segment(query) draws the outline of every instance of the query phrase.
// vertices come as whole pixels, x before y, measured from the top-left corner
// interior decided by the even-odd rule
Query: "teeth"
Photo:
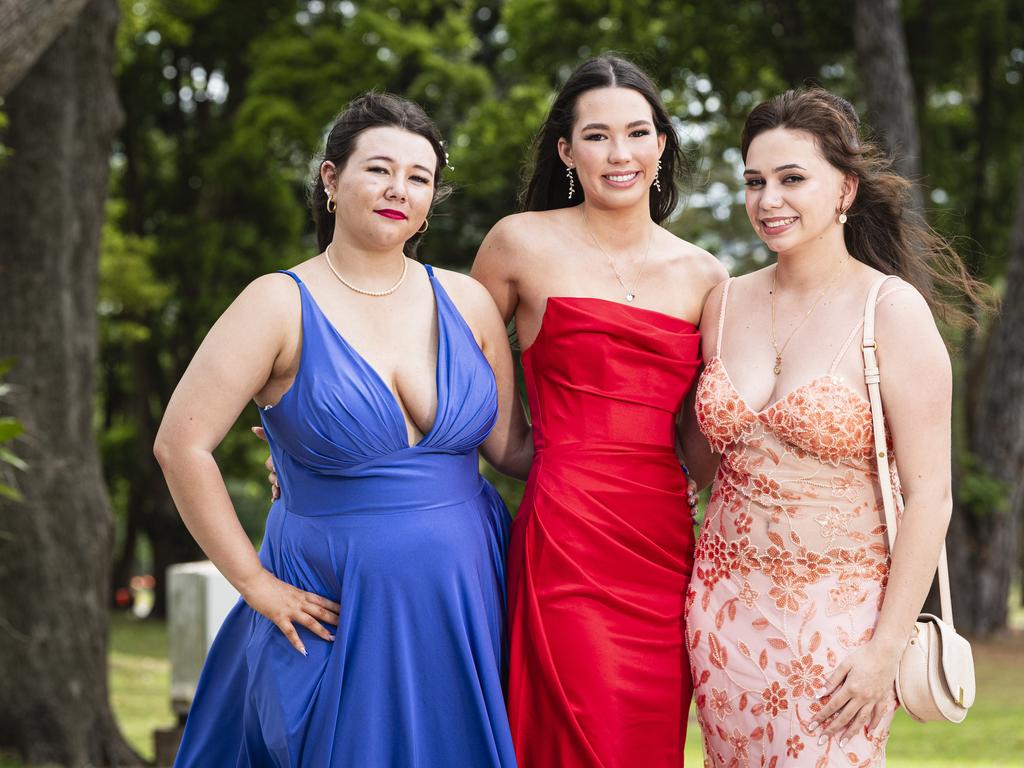
[[[795,217],[778,220],[770,222],[765,221],[763,226],[767,229],[773,229],[778,228],[789,225],[798,219]]]
[[[608,175],[607,178],[614,182],[624,182],[629,181],[635,178],[638,173],[634,172],[633,173],[618,175]]]

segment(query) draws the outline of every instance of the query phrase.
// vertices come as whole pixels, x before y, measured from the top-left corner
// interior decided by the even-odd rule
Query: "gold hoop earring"
[[[334,214],[337,209],[337,205],[334,198],[334,194],[326,191],[328,190],[325,187],[325,191],[329,195],[326,204],[326,209],[329,214]]]
[[[417,234],[422,235],[428,230],[429,226],[429,221],[425,218],[423,223],[419,229],[417,230]]]

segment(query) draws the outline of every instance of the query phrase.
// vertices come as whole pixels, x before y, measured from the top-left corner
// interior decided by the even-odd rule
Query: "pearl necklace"
[[[360,288],[347,281],[336,269],[331,261],[330,244],[324,252],[326,262],[329,268],[334,275],[341,283],[354,292],[364,295],[374,297],[380,297],[389,295],[395,292],[403,283],[407,274],[409,260],[403,256],[403,268],[402,273],[397,282],[389,288],[381,291],[374,291]]]

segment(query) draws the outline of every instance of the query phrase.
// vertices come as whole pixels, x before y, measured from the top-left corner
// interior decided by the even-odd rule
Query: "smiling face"
[[[665,146],[665,136],[656,133],[651,106],[641,93],[629,88],[605,87],[584,92],[577,99],[571,140],[559,139],[559,154],[563,162],[574,167],[588,203],[611,208],[629,207],[641,202],[647,204],[650,188],[656,177],[658,160]]]
[[[429,141],[422,136],[396,127],[375,127],[359,133],[352,153],[341,170],[328,160],[321,165],[321,177],[327,190],[333,193],[337,204],[336,225],[351,240],[370,250],[387,250],[401,247],[423,224],[433,200],[437,157]]]
[[[837,236],[842,240],[842,225],[837,222],[837,214],[848,209],[853,201],[857,186],[855,178],[846,176],[825,159],[812,135],[807,132],[775,127],[758,135],[750,142],[745,160],[746,209],[750,222],[761,239],[774,253],[792,251],[806,244]]]

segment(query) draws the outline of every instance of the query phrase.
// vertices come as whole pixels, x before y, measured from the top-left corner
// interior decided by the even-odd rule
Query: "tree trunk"
[[[31,466],[18,477],[24,503],[0,502],[0,728],[0,747],[15,750],[28,762],[67,765],[128,765],[142,762],[121,737],[108,701],[107,666],[108,603],[113,523],[100,468],[92,420],[97,347],[97,264],[111,147],[120,119],[113,74],[118,6],[116,0],[92,0],[75,22],[41,55],[3,104],[10,121],[5,141],[14,153],[0,167],[0,354],[16,358],[10,380],[15,389],[11,405],[27,431],[16,450]]]
[[[868,122],[879,134],[888,150],[894,155],[896,170],[905,177],[914,181],[920,181],[922,175],[919,130],[915,104],[915,94],[909,64],[900,0],[856,0],[854,33],[857,63],[868,106]],[[916,185],[913,192],[913,202],[918,211],[923,210],[923,197]]]
[[[0,59],[0,96],[6,95],[30,69],[41,55],[76,18],[88,0],[0,0],[0,49],[4,55]]]
[[[953,575],[955,611],[958,624],[972,633],[987,634],[1004,629],[1007,623],[1009,587],[1021,561],[1021,520],[1024,515],[1024,171],[1022,167],[1019,178],[1017,205],[1001,313],[994,321],[987,347],[984,374],[980,379],[974,412],[966,415],[972,420],[970,451],[979,465],[974,474],[983,474],[1001,484],[1005,492],[1003,503],[961,504],[954,517],[950,540],[955,543],[950,552]]]

